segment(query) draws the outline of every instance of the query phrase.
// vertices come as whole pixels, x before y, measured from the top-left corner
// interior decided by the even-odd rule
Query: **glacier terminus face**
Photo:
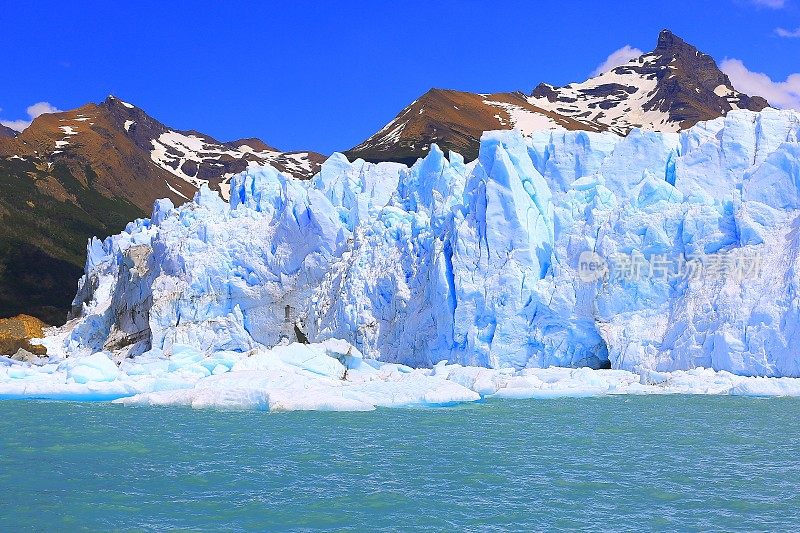
[[[795,112],[767,110],[761,113],[737,112],[676,135],[636,130],[626,137],[584,132],[540,131],[525,139],[515,131],[486,132],[478,160],[467,165],[456,153],[447,158],[436,148],[410,169],[398,164],[351,162],[336,154],[308,184],[285,177],[269,167],[249,170],[232,180],[230,204],[203,187],[192,202],[176,209],[167,201],[157,202],[151,219],[133,222],[123,234],[90,244],[85,275],[75,301],[77,320],[63,347],[66,353],[130,346],[170,353],[174,344],[189,344],[205,352],[248,349],[295,339],[294,324],[312,341],[341,337],[370,357],[415,366],[430,366],[440,361],[498,368],[581,366],[672,371],[700,366],[752,375],[797,376],[800,371],[794,346],[798,320],[795,271],[800,203],[800,120]],[[588,279],[579,258],[588,251],[609,271],[596,280]],[[680,263],[696,265],[694,272],[680,272]],[[659,260],[662,272],[649,272]]]
[[[245,354],[298,341],[319,343],[339,338],[366,360],[415,369],[445,364],[494,369],[503,375],[554,366],[620,370],[651,376],[703,368],[741,376],[800,377],[798,287],[800,237],[800,113],[767,109],[761,112],[737,111],[677,134],[634,130],[628,135],[559,130],[538,131],[526,137],[516,131],[485,132],[478,159],[468,164],[455,152],[446,156],[437,147],[411,167],[393,163],[371,164],[334,154],[311,181],[303,182],[282,175],[269,166],[252,168],[232,178],[229,202],[204,186],[188,204],[175,208],[168,199],[156,202],[151,218],[132,221],[122,234],[89,242],[85,272],[75,297],[71,321],[42,339],[52,359],[89,357],[99,353],[123,366],[133,361],[168,360],[179,354]]]

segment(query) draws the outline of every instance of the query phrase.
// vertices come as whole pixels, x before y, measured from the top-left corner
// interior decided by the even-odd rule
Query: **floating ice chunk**
[[[196,408],[282,410],[331,410],[360,411],[383,407],[439,407],[488,398],[539,398],[596,396],[620,394],[728,394],[770,396],[800,396],[800,379],[737,376],[729,372],[698,368],[675,372],[576,369],[556,367],[515,370],[509,368],[495,369],[438,363],[433,369],[412,369],[407,366],[354,357],[355,350],[338,339],[321,344],[296,344],[244,353],[220,352],[204,357],[195,350],[180,346],[170,358],[156,352],[143,354],[141,363],[126,363],[119,370],[104,352],[71,358],[60,365],[32,366],[18,361],[0,368],[0,398],[44,398],[68,400],[116,401],[125,405],[182,405]],[[337,355],[348,353],[365,368],[352,368],[346,375]],[[178,367],[172,365],[176,356],[184,363]],[[736,343],[732,337],[725,342]]]
[[[60,366],[60,370],[65,371],[68,379],[72,379],[75,383],[104,382],[116,380],[120,375],[117,365],[110,359],[106,353],[100,352],[88,356],[66,360]]]

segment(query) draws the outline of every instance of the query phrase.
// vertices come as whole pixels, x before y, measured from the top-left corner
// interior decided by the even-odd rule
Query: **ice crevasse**
[[[525,138],[517,131],[485,132],[478,159],[467,164],[457,153],[444,154],[436,147],[410,168],[396,163],[371,164],[334,154],[311,181],[303,182],[282,175],[270,167],[251,168],[232,179],[229,203],[204,186],[191,202],[176,208],[167,199],[156,202],[151,218],[132,221],[121,234],[89,242],[84,276],[80,281],[70,320],[43,339],[50,355],[48,375],[67,384],[115,382],[116,396],[151,404],[172,389],[185,388],[177,403],[203,404],[202,395],[234,383],[256,405],[294,405],[278,393],[280,372],[334,381],[338,397],[352,408],[386,405],[371,388],[420,378],[415,395],[394,404],[440,404],[493,394],[518,396],[571,376],[585,376],[583,390],[633,392],[672,382],[672,392],[695,390],[674,384],[694,375],[708,391],[790,391],[794,380],[752,381],[759,378],[800,378],[798,287],[800,234],[800,113],[767,109],[761,112],[737,111],[677,134],[634,130],[628,135],[559,130],[539,131]],[[25,372],[10,363],[0,367],[0,395],[20,395],[44,370]],[[76,362],[96,358],[116,361],[109,381],[91,380],[106,370],[76,371]],[[285,352],[307,350],[309,360],[330,359],[343,367],[310,370]],[[268,353],[280,370],[246,371]],[[273,390],[272,399],[256,399],[258,390]],[[495,385],[477,385],[472,376],[482,375]],[[708,379],[729,384],[714,389]],[[512,394],[514,380],[525,381]],[[311,345],[290,344],[307,338]]]

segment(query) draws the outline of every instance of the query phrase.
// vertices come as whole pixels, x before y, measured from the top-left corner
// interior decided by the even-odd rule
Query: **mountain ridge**
[[[719,117],[734,109],[762,110],[769,105],[765,99],[736,91],[727,76],[720,71],[713,59],[668,30],[661,30],[654,50],[582,82],[558,87],[544,83],[537,85],[529,95],[519,92],[486,94],[434,89],[428,91],[401,111],[392,121],[361,143],[343,153],[351,159],[362,158],[368,161],[395,161],[407,163],[425,155],[431,144],[436,143],[444,150],[455,150],[469,158],[476,156],[481,131],[517,128],[528,134],[535,129],[563,127],[569,130],[610,131],[623,135],[635,127],[664,131],[681,131],[701,121]]]
[[[18,132],[17,131],[2,124],[0,124],[0,137],[12,138],[17,136]]]

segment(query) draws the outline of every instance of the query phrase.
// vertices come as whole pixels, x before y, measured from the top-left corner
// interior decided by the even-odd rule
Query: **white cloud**
[[[25,109],[30,119],[4,120],[0,119],[0,124],[20,132],[29,126],[33,120],[43,114],[60,112],[61,110],[47,102],[38,102]]]
[[[781,27],[775,29],[775,33],[780,37],[787,38],[800,38],[800,27],[794,30],[788,30]]]
[[[39,102],[29,106],[26,110],[29,116],[33,119],[43,114],[60,112],[60,110],[51,104],[47,102]]]
[[[0,120],[0,124],[16,131],[21,132],[31,124],[31,121],[25,120],[19,119],[21,120]]]
[[[782,9],[786,5],[786,0],[751,0],[751,3],[761,7],[766,7],[772,9]]]
[[[728,75],[733,85],[736,89],[751,95],[757,95],[766,98],[774,107],[783,108],[790,108],[800,110],[800,73],[790,74],[785,81],[773,81],[767,74],[749,71],[741,60],[725,58],[720,65],[721,70]]]
[[[593,71],[591,75],[595,76],[626,63],[630,60],[644,54],[640,49],[625,45],[608,56],[608,58]]]

